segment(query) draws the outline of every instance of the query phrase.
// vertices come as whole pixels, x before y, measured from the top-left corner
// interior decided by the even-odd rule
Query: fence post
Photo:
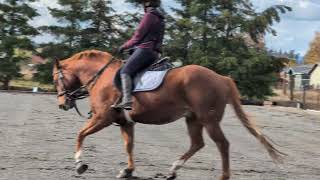
[[[284,95],[287,95],[287,82],[288,84],[287,79],[287,73],[284,73],[284,76],[282,84],[283,92]]]
[[[303,85],[303,93],[302,104],[302,108],[305,109],[306,109],[306,92],[307,86],[305,85]]]
[[[290,83],[289,81],[290,93],[290,101],[293,101],[294,99],[293,91],[294,89],[294,76],[292,71],[289,71],[289,77],[290,81],[289,79]]]
[[[320,106],[320,89],[318,89],[317,92],[318,92],[317,95],[317,106]]]

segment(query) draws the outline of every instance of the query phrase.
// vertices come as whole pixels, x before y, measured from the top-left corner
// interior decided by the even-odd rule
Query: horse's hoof
[[[76,165],[76,170],[79,175],[84,173],[88,168],[88,165],[84,164],[80,161],[80,163],[79,161]]]
[[[128,178],[132,177],[133,171],[132,169],[126,169],[128,168],[121,170],[120,172],[116,177],[120,179],[121,178]]]
[[[165,179],[168,180],[172,180],[176,179],[177,175],[176,173],[173,173],[169,174],[169,176]]]
[[[230,176],[228,175],[226,176],[222,176],[221,175],[220,180],[229,180],[230,178]]]

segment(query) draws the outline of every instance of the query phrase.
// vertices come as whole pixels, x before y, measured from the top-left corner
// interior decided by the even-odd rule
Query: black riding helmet
[[[136,2],[143,4],[145,8],[148,7],[159,7],[161,4],[161,0],[139,0]]]

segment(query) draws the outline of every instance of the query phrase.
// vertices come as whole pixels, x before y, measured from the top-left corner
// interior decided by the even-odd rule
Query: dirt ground
[[[16,94],[0,93],[0,180],[61,180],[94,179],[113,180],[119,170],[126,166],[126,156],[120,135],[119,128],[114,126],[106,128],[100,132],[89,137],[85,142],[83,159],[89,166],[89,170],[84,174],[79,176],[75,173],[73,156],[76,134],[85,121],[77,116],[75,112],[64,112],[57,109],[55,96],[24,94]],[[279,149],[289,155],[283,165],[274,165],[265,150],[245,129],[236,118],[232,110],[228,107],[223,122],[223,128],[231,144],[231,156],[232,180],[320,180],[320,113],[299,110],[291,108],[246,106],[245,110],[256,120],[258,124],[267,135],[280,145]],[[136,124],[136,141],[135,156],[137,168],[135,175],[137,180],[154,180],[163,179],[171,165],[180,155],[186,151],[189,145],[189,140],[186,133],[186,129],[183,119],[174,123],[162,126]],[[216,180],[221,173],[221,167],[220,156],[213,142],[206,136],[206,147],[188,161],[184,168],[179,171],[178,180]],[[80,109],[87,112],[88,107],[82,102]]]

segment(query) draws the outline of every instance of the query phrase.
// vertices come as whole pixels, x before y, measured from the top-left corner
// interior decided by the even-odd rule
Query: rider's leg
[[[139,48],[135,50],[135,51],[129,58],[124,66],[121,70],[120,72],[122,87],[122,92],[123,96],[122,101],[120,104],[113,106],[116,108],[126,109],[128,110],[132,109],[132,100],[131,96],[132,84],[132,78],[138,73],[152,64],[157,60],[157,53],[156,53],[151,49],[145,49]]]
[[[158,52],[157,54],[154,50],[147,48],[137,48],[132,55],[131,55],[122,69],[120,73],[126,73],[133,77],[138,73],[145,69],[154,63],[158,58]]]
[[[116,108],[121,108],[129,110],[133,109],[132,108],[132,97],[131,93],[132,89],[132,80],[129,74],[123,73],[124,74],[120,74],[122,87],[122,102],[120,104],[116,105]]]

